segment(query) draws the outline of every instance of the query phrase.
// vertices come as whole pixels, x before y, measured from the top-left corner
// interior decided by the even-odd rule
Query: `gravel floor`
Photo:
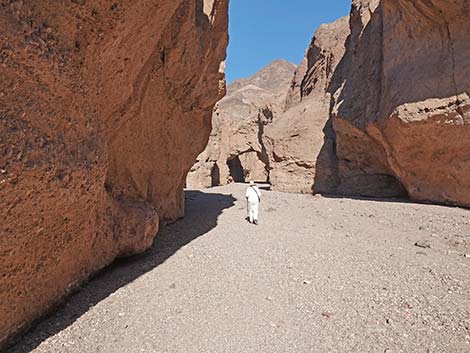
[[[187,192],[187,218],[161,230],[152,250],[142,256],[118,262],[87,285],[52,316],[42,322],[9,352],[86,353],[104,352],[147,353],[225,352],[230,353],[293,352],[470,352],[470,254],[470,218],[470,212],[463,209],[389,201],[359,200],[264,192],[261,213],[261,224],[256,227],[245,221],[244,185],[231,185],[210,190]]]

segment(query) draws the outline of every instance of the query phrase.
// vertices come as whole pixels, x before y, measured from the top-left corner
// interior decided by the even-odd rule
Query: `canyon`
[[[470,48],[466,41],[470,34],[470,27],[466,24],[470,11],[470,3],[460,0],[448,4],[420,1],[380,1],[358,0],[353,2],[351,16],[320,27],[315,34],[303,61],[297,68],[288,89],[269,100],[251,100],[252,129],[248,133],[232,127],[249,116],[234,103],[229,117],[222,118],[217,110],[212,118],[216,129],[206,150],[199,158],[205,163],[226,170],[230,161],[243,154],[233,141],[250,139],[250,151],[255,151],[250,160],[238,161],[245,176],[260,175],[256,170],[266,170],[262,181],[268,181],[278,191],[373,197],[405,197],[417,201],[470,207],[469,188],[470,167],[468,160],[470,145],[465,137],[470,135],[470,100],[469,96]],[[224,175],[224,180],[206,181],[211,175],[209,166],[203,176],[197,167],[189,174],[196,187],[223,185],[234,179]],[[221,146],[230,152],[219,156],[211,151]],[[251,79],[241,81],[246,90],[253,89]],[[230,95],[219,103],[225,106],[230,100]]]
[[[465,235],[467,210],[393,202],[404,200],[470,208],[470,25],[470,2],[466,0],[352,0],[351,15],[319,27],[299,66],[279,59],[249,78],[237,80],[226,87],[224,73],[228,35],[228,0],[120,1],[105,0],[29,1],[0,0],[0,217],[0,350],[78,290],[86,281],[117,259],[148,252],[160,260],[142,264],[157,267],[174,255],[177,262],[187,267],[183,277],[204,280],[212,269],[210,260],[222,252],[229,264],[238,264],[229,275],[258,271],[257,256],[275,244],[279,263],[291,263],[285,254],[305,259],[294,266],[303,269],[293,282],[316,266],[326,292],[322,305],[328,307],[328,295],[334,296],[339,311],[354,316],[354,327],[375,325],[347,310],[352,302],[366,311],[372,309],[354,301],[363,296],[387,306],[376,319],[388,323],[409,319],[409,293],[419,293],[428,300],[437,293],[441,301],[433,304],[429,320],[419,318],[427,307],[415,297],[417,310],[405,331],[429,321],[436,330],[445,327],[445,338],[435,343],[438,348],[461,350],[468,342],[468,271],[469,243]],[[259,234],[236,222],[243,217],[243,186],[234,184],[251,180],[272,185],[263,211],[274,227],[261,225]],[[365,295],[356,289],[376,278],[373,271],[350,270],[357,282],[342,281],[355,296],[343,308],[337,284],[331,282],[329,272],[338,257],[346,268],[374,263],[384,281],[392,285],[389,300],[378,299],[387,288],[376,282]],[[88,297],[95,298],[90,305],[112,305],[114,292],[138,278],[142,281],[147,270],[140,269],[94,294],[83,297],[64,326],[78,331],[71,336],[81,338],[80,327],[71,325],[88,310]],[[161,274],[171,286],[176,271],[148,268],[157,289]],[[180,254],[193,248],[205,262],[198,268]],[[347,349],[372,341],[373,333],[359,341],[349,336]],[[206,232],[216,245],[195,243],[188,244]],[[226,278],[227,262],[221,262],[214,279]],[[185,216],[185,203],[193,213],[189,224],[174,222]],[[447,316],[451,309],[449,294],[457,297],[458,313]],[[318,263],[313,249],[319,243],[327,255]],[[157,312],[165,312],[165,300],[152,302]],[[205,293],[209,299],[225,291],[223,286]],[[317,309],[316,314],[330,320],[335,314]],[[251,248],[243,232],[253,236],[258,245]],[[138,310],[153,292],[145,288]],[[412,339],[401,344],[410,351],[416,348]],[[429,281],[437,278],[438,293],[429,288]],[[255,295],[245,277],[243,290]],[[93,340],[90,352],[99,347],[100,337]],[[183,190],[222,187],[213,191],[187,191]],[[153,242],[158,232],[163,233],[163,243]],[[368,198],[389,199],[391,204],[372,201]],[[383,258],[394,269],[391,273],[382,265]],[[235,248],[221,240],[227,237],[236,243]],[[416,273],[426,280],[416,287]],[[159,319],[169,322],[179,311]],[[430,222],[414,229],[424,216]],[[331,350],[334,345],[325,341],[322,348]],[[267,260],[261,266],[278,268]],[[261,278],[253,280],[266,291]],[[282,282],[273,269],[272,280]],[[303,347],[313,349],[304,336]],[[217,219],[226,220],[216,231]],[[351,237],[358,238],[360,246],[354,246]],[[142,317],[154,319],[148,309]],[[245,253],[253,255],[240,265]],[[338,331],[327,324],[331,336]],[[410,262],[415,269],[399,267]],[[293,207],[295,214],[286,211],[283,207]],[[311,285],[311,277],[300,284]],[[428,338],[418,334],[419,343]],[[439,218],[441,212],[452,221]],[[387,307],[398,309],[390,315]],[[427,237],[435,238],[428,247]]]

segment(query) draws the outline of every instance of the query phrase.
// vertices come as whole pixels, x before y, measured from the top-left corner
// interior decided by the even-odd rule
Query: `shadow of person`
[[[151,248],[144,254],[117,260],[110,266],[99,273],[70,298],[51,315],[38,323],[35,327],[6,352],[11,353],[25,353],[30,352],[48,338],[60,332],[72,324],[92,307],[122,287],[163,263],[181,248],[197,238],[204,235],[217,226],[217,221],[223,210],[234,206],[236,199],[231,195],[208,193],[197,191],[186,191],[185,196],[186,217],[172,224],[162,227]]]

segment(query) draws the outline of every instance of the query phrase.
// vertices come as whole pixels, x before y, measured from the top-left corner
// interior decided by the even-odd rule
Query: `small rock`
[[[328,318],[332,318],[334,315],[334,313],[328,312],[323,312],[320,314],[324,317]]]
[[[304,279],[303,284],[307,285],[311,284],[311,281],[305,280]]]
[[[470,253],[467,253],[465,254],[464,255],[465,258],[470,258]]]
[[[271,301],[275,300],[274,299],[273,297],[269,296],[268,297],[267,295],[266,300]]]
[[[425,248],[431,248],[431,246],[429,242],[427,241],[418,241],[414,244],[416,247]]]

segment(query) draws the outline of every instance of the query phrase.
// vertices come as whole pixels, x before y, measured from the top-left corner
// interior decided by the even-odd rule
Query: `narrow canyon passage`
[[[260,226],[256,227],[245,222],[244,185],[237,184],[204,191],[186,192],[187,218],[163,229],[149,252],[141,256],[119,262],[93,280],[67,302],[63,308],[42,323],[12,349],[9,353],[40,352],[48,353],[179,352],[468,352],[470,348],[470,260],[463,255],[470,252],[469,211],[456,208],[398,202],[315,197],[264,191]]]
[[[86,353],[283,352],[461,352],[470,353],[470,79],[470,0],[338,0],[334,1],[124,0],[0,0],[0,305],[0,352]],[[246,221],[245,182],[265,185],[261,208],[261,223],[257,228]],[[253,193],[251,218],[256,218],[258,198]]]

